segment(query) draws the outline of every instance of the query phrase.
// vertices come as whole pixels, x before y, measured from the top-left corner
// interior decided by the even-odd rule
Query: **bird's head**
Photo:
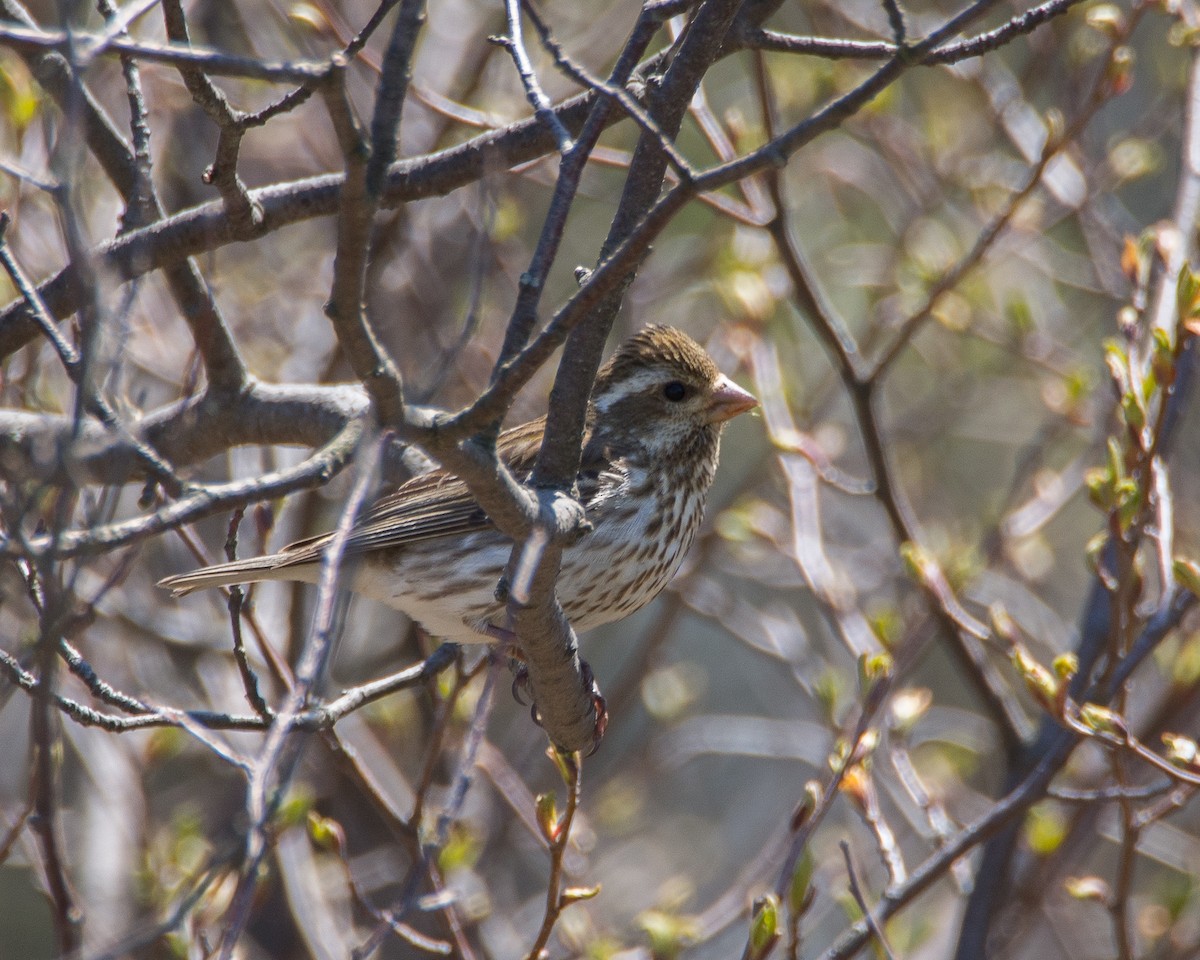
[[[756,398],[722,374],[706,351],[688,335],[672,327],[650,325],[625,341],[600,370],[592,393],[596,439],[619,450],[638,446],[651,455],[709,438],[715,442],[725,421],[758,405]]]

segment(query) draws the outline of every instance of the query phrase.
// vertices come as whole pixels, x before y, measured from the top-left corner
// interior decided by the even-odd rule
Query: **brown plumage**
[[[681,331],[652,325],[627,340],[600,370],[593,392],[577,488],[593,530],[564,553],[557,591],[564,610],[579,631],[629,615],[653,599],[676,572],[702,520],[705,498],[717,465],[720,433],[726,420],[757,405],[755,398],[722,375],[702,347]],[[358,521],[346,544],[349,589],[405,612],[437,637],[462,642],[489,641],[504,624],[504,610],[493,594],[511,552],[511,541],[493,526],[460,479],[442,469],[416,477],[376,502]],[[277,554],[208,567],[159,582],[179,596],[196,589],[263,580],[316,582],[329,534],[291,544]],[[497,452],[517,477],[524,480],[532,470],[543,435],[545,417],[502,432]]]

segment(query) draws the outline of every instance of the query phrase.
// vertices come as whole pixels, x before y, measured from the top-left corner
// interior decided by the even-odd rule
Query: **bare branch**
[[[524,45],[520,16],[521,0],[504,0],[508,31],[507,36],[491,38],[508,51],[513,60],[526,93],[526,97],[533,109],[535,114],[551,131],[557,144],[558,152],[564,156],[570,152],[574,145],[570,135],[553,111],[551,103],[538,82]]]

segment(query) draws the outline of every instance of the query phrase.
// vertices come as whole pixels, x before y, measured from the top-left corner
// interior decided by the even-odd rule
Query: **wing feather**
[[[447,470],[440,469],[412,478],[393,492],[378,499],[358,520],[344,545],[347,555],[399,547],[427,540],[476,532],[493,528],[491,520],[475,500],[464,482]],[[524,481],[531,471],[542,439],[545,422],[544,417],[502,432],[497,442],[497,453],[519,480]],[[277,556],[280,567],[317,561],[332,538],[330,533],[288,544]]]

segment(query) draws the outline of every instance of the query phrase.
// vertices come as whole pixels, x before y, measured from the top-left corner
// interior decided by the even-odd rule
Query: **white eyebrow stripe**
[[[642,370],[627,379],[623,380],[609,388],[605,393],[593,398],[596,409],[600,412],[606,411],[614,404],[630,396],[643,392],[648,388],[656,385],[662,379],[660,371],[650,370]]]

